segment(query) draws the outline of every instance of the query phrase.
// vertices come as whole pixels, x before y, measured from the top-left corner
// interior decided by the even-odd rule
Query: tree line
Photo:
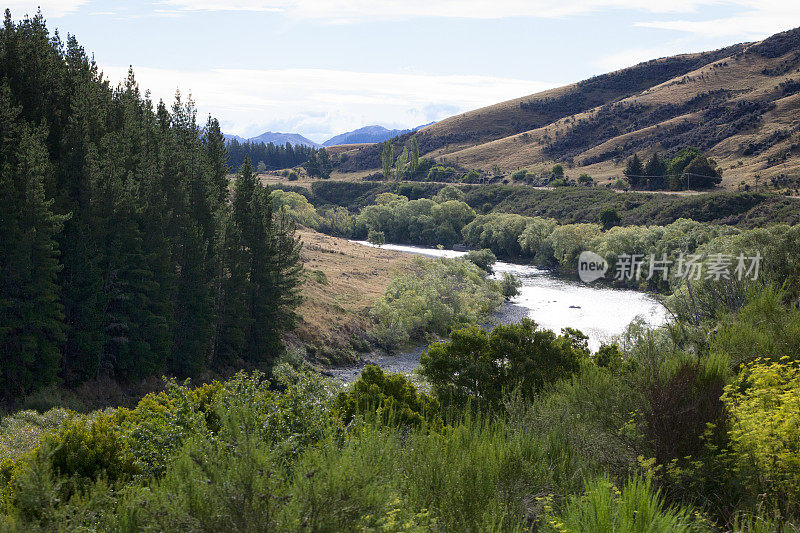
[[[0,397],[7,402],[54,383],[73,386],[104,375],[126,382],[165,372],[186,377],[235,364],[268,365],[280,350],[280,334],[293,320],[301,271],[298,243],[290,220],[273,212],[268,190],[257,181],[246,156],[231,193],[227,176],[229,159],[218,121],[210,117],[201,131],[193,102],[178,93],[171,108],[141,93],[131,70],[120,86],[112,87],[72,35],[64,43],[58,33],[50,35],[41,14],[14,23],[7,9],[0,37],[0,189]]]
[[[232,139],[228,142],[227,149],[229,156],[228,165],[230,170],[234,172],[239,169],[244,162],[245,158],[249,158],[259,171],[290,168],[306,163],[317,150],[312,147],[301,145],[293,145],[289,143],[282,145],[248,142],[241,143],[236,139]]]
[[[686,189],[705,189],[712,188],[721,182],[722,170],[713,159],[708,158],[699,148],[689,147],[680,150],[670,159],[663,158],[657,152],[652,154],[647,163],[643,163],[636,152],[627,162],[624,173],[632,189],[658,190],[663,189],[679,190]]]

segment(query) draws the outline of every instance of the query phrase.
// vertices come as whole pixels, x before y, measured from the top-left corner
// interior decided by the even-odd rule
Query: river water
[[[660,302],[648,294],[633,290],[611,288],[558,278],[549,272],[532,266],[499,261],[494,264],[494,276],[499,277],[506,272],[516,274],[522,282],[519,295],[501,307],[493,318],[493,323],[506,323],[515,322],[524,317],[529,317],[545,328],[558,332],[565,327],[571,327],[581,331],[589,337],[589,347],[594,351],[603,343],[622,333],[630,322],[640,315],[650,326],[660,326],[667,322],[667,311]],[[418,365],[419,357],[426,346],[391,356],[372,355],[364,362],[377,364],[390,372],[409,372]],[[436,257],[462,257],[466,252],[402,245],[387,244],[380,247],[385,249]],[[346,369],[336,369],[331,372],[344,381],[350,381],[356,378],[361,368],[354,367]],[[364,241],[355,241],[366,246],[374,246]]]

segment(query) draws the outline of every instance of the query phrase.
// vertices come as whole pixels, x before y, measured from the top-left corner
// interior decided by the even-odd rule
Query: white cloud
[[[35,15],[39,7],[46,18],[59,18],[74,12],[81,6],[89,2],[86,0],[38,0],[30,1],[8,0],[5,3],[5,7],[10,9],[13,18],[20,19],[26,14],[31,16]]]
[[[800,3],[795,0],[739,0],[725,3],[737,6],[742,10],[730,16],[703,20],[666,20],[638,22],[637,26],[678,31],[684,32],[698,36],[714,38],[742,38],[761,39],[778,32],[794,28],[800,25]]]
[[[315,140],[323,140],[335,134],[376,123],[391,127],[412,127],[461,112],[547,89],[562,84],[475,75],[453,75],[445,76],[408,73],[374,73],[316,69],[261,70],[219,69],[204,71],[186,71],[146,68],[135,68],[135,73],[142,89],[151,89],[154,98],[171,102],[178,87],[184,95],[191,91],[203,117],[208,113],[220,119],[226,132],[247,136],[259,134],[266,130],[299,132]],[[128,67],[108,66],[102,70],[114,83],[124,78]]]
[[[652,13],[685,13],[694,11],[699,7],[719,0],[676,0],[669,2],[655,2],[651,0],[495,0],[491,2],[484,0],[299,0],[161,0],[161,4],[188,11],[278,11],[300,18],[325,20],[331,22],[348,22],[370,19],[394,19],[426,17],[493,19],[524,16],[531,17],[548,18],[590,13],[611,8],[643,10]]]

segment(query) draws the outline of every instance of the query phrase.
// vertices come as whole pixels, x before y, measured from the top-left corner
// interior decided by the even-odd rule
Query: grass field
[[[322,363],[354,357],[357,349],[364,346],[360,341],[369,325],[366,313],[392,280],[410,260],[407,254],[368,247],[306,229],[301,229],[298,233],[303,242],[302,254],[308,277],[303,288],[304,301],[297,313],[301,316],[299,327],[286,338],[290,345],[307,348],[315,358]]]

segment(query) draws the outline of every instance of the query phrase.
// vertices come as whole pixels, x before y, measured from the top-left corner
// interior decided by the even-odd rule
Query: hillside
[[[723,171],[723,187],[734,188],[744,182],[797,179],[800,168],[800,119],[796,113],[800,104],[800,28],[754,43],[740,44],[709,52],[658,59],[576,83],[448,118],[421,130],[417,135],[421,154],[464,167],[489,172],[498,168],[505,174],[524,167],[535,173],[544,171],[557,162],[566,164],[569,176],[587,172],[600,181],[621,176],[624,160],[637,151],[645,157],[656,151],[670,156],[685,146],[698,146],[719,162]],[[377,146],[352,148],[341,171],[351,172],[377,168],[380,159]]]

